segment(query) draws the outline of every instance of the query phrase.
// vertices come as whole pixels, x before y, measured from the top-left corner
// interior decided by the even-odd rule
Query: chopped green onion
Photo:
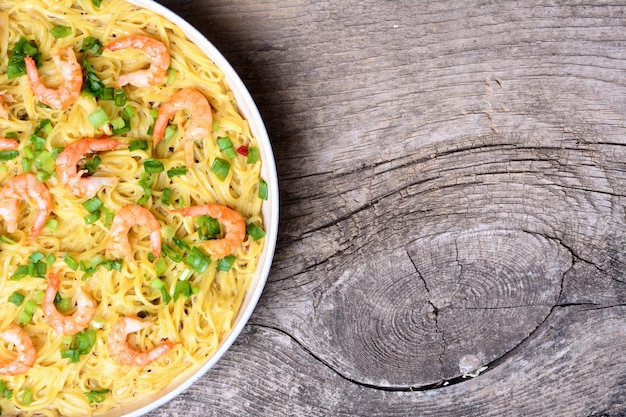
[[[37,278],[46,278],[47,265],[46,263],[42,261],[37,261],[39,262],[34,263],[34,273],[31,275]]]
[[[224,271],[226,272],[230,270],[234,264],[237,258],[233,255],[229,255],[225,257],[220,259],[217,265],[217,270],[220,271]]]
[[[41,132],[43,131],[46,135],[49,135],[52,131],[53,127],[50,119],[42,119],[36,129],[34,130],[34,134],[37,135]]]
[[[18,135],[17,132],[11,131],[13,132],[9,132],[5,133],[4,137],[9,139],[13,139],[17,140],[18,139]]]
[[[99,265],[102,266],[108,270],[112,270],[114,269],[118,271],[121,271],[122,267],[122,260],[120,259],[109,259],[101,262]]]
[[[164,137],[165,141],[168,142],[174,137],[178,130],[178,128],[174,125],[168,125],[165,130]]]
[[[152,288],[159,290],[165,287],[166,286],[166,282],[158,278],[154,278],[149,282],[149,286]]]
[[[58,292],[55,296],[54,303],[55,306],[58,311],[63,313],[69,311],[70,307],[71,309],[70,303],[70,299],[61,297],[59,293]]]
[[[80,355],[79,352],[73,349],[69,349],[65,350],[61,350],[60,352],[62,360],[63,359],[70,359],[71,364],[72,363],[78,363],[80,359]]]
[[[72,336],[68,345],[68,350],[61,350],[61,354],[62,358],[69,358],[72,363],[78,363],[80,354],[88,354],[96,343],[97,336],[95,329],[88,328]]]
[[[0,242],[8,244],[15,245],[17,242],[14,240],[6,236],[0,235]]]
[[[55,253],[50,253],[50,254],[46,256],[45,260],[44,260],[47,265],[52,265],[56,260],[56,256],[53,254]]]
[[[157,160],[151,158],[146,160],[143,163],[145,172],[150,173],[158,173],[163,172],[165,168],[164,167],[163,163]]]
[[[55,160],[52,156],[49,151],[42,151],[35,157],[33,161],[35,165],[38,170],[42,170],[47,173],[51,173],[55,171]]]
[[[178,299],[181,294],[186,298],[187,298],[192,295],[191,286],[189,282],[190,281],[177,281],[175,286],[174,295],[174,302]]]
[[[170,169],[167,171],[167,175],[170,179],[177,176],[181,176],[186,175],[186,167],[182,166],[180,167],[178,167]]]
[[[111,125],[113,129],[114,132],[123,129],[125,126],[126,128],[126,123],[124,119],[121,117],[119,116],[111,120]]]
[[[29,260],[33,263],[40,261],[45,258],[45,254],[42,253],[42,252],[38,250],[34,252],[29,256]]]
[[[37,306],[34,301],[30,300],[27,300],[24,305],[23,309],[20,313],[18,317],[18,321],[23,325],[27,324],[31,321],[34,314],[37,308]]]
[[[91,390],[87,392],[84,393],[84,394],[88,400],[89,403],[100,403],[104,401],[105,399],[105,394],[109,393],[111,391],[107,389],[100,389],[98,390]]]
[[[104,262],[105,260],[104,256],[102,254],[98,254],[89,259],[88,264],[90,268],[93,268],[98,266]]]
[[[88,175],[92,175],[97,169],[101,162],[101,157],[97,154],[92,157],[93,158],[87,159],[84,163],[84,169],[86,170]]]
[[[268,185],[266,181],[260,178],[259,177],[258,185],[259,183],[258,196],[259,198],[263,200],[267,200],[269,194]]]
[[[136,112],[134,108],[130,106],[126,105],[122,111],[122,116],[125,120],[129,120],[135,117],[136,116]]]
[[[105,100],[113,100],[114,98],[114,88],[112,87],[105,87],[101,89],[99,96],[100,99]]]
[[[67,37],[71,35],[72,31],[71,27],[60,25],[58,25],[49,30],[49,31],[52,36],[58,39]]]
[[[26,297],[22,294],[16,291],[9,296],[8,301],[12,303],[17,306],[20,306],[23,302],[25,298]]]
[[[185,259],[185,262],[193,268],[200,273],[204,273],[210,264],[211,262],[210,258],[200,249],[197,247],[192,247]]]
[[[231,164],[227,161],[223,159],[218,157],[214,161],[210,169],[217,177],[218,179],[223,180],[226,178],[229,172]]]
[[[171,67],[169,67],[167,71],[167,75],[166,84],[171,85],[175,80],[178,73],[179,72],[175,69]]]
[[[93,5],[96,7],[100,7],[102,2],[102,0],[91,0]]]
[[[217,139],[216,141],[219,148],[221,150],[225,153],[227,157],[232,158],[236,157],[236,152],[233,148],[233,145],[231,140],[227,135],[226,137],[222,137]]]
[[[101,209],[104,213],[105,214],[105,218],[103,222],[104,227],[108,229],[109,229],[112,223],[115,216],[115,213],[114,213],[105,206],[104,205]]]
[[[255,241],[260,239],[264,237],[265,236],[265,232],[261,227],[254,223],[250,223],[247,227],[246,230],[249,236],[251,236]]]
[[[7,161],[12,160],[18,157],[20,153],[16,150],[2,150],[4,151],[0,151],[0,161]]]
[[[71,269],[75,271],[78,269],[79,265],[77,261],[68,253],[67,251],[63,259],[67,266]]]
[[[35,155],[33,148],[30,146],[25,146],[23,150],[26,158],[33,159],[34,159]]]
[[[34,273],[34,264],[30,263],[32,264],[24,265],[20,265],[11,276],[10,279],[13,280],[19,280],[25,277],[26,276],[32,276]]]
[[[31,135],[30,140],[33,145],[34,150],[37,152],[41,152],[44,148],[46,143],[46,139],[35,134]]]
[[[83,39],[82,45],[80,51],[81,52],[86,52],[88,51],[98,55],[101,55],[104,48],[100,40],[94,37],[90,36]]]
[[[24,388],[23,392],[22,393],[22,403],[27,406],[30,406],[32,403],[32,391],[28,388]]]
[[[162,249],[166,256],[170,258],[172,261],[177,262],[181,262],[183,259],[182,255],[175,250],[175,249],[164,243],[162,245]]]
[[[83,207],[90,213],[94,213],[95,211],[99,209],[103,206],[103,202],[96,196],[89,199],[82,203]]]
[[[193,274],[194,270],[191,268],[186,268],[180,275],[178,278],[180,281],[185,281],[189,279]]]
[[[100,97],[102,92],[105,87],[103,83],[98,76],[94,68],[87,59],[82,59],[82,65],[84,74],[83,93],[91,95],[97,98]]]
[[[175,235],[175,231],[173,227],[169,225],[163,225],[161,229],[161,233],[162,237],[166,239],[170,239]]]
[[[248,164],[255,164],[259,159],[259,151],[257,147],[249,147],[248,150],[248,154],[246,162]]]
[[[95,211],[91,213],[84,217],[84,220],[86,225],[90,225],[94,223],[100,219],[101,215],[101,211],[100,209],[96,209]]]
[[[149,146],[147,141],[145,140],[132,140],[134,141],[130,141],[128,147],[129,151],[142,150],[146,151],[149,150]]]
[[[162,299],[164,304],[168,304],[171,300],[171,297],[168,292],[166,288],[165,287],[160,289]]]
[[[33,295],[33,299],[37,305],[41,305],[43,301],[45,296],[45,292],[43,291],[36,291]]]
[[[114,102],[116,106],[121,107],[125,106],[127,102],[129,97],[124,90],[120,88],[121,89],[116,89],[114,93]]]
[[[221,227],[219,221],[216,219],[206,215],[201,215],[203,216],[198,216],[198,231],[200,240],[207,240],[217,237],[221,232]]]
[[[12,79],[26,74],[26,71],[24,58],[27,56],[31,56],[35,62],[37,67],[41,67],[41,54],[37,48],[36,44],[32,43],[22,36],[11,51],[11,55],[6,72],[9,79]]]
[[[159,257],[155,263],[155,270],[158,276],[164,275],[162,274],[166,272],[167,266],[165,260],[163,257]]]
[[[39,182],[43,182],[50,178],[52,174],[51,172],[39,171],[36,174],[36,180]]]
[[[171,201],[171,190],[167,187],[162,190],[161,200],[162,204],[166,205],[170,205]]]
[[[96,129],[101,127],[109,121],[108,115],[106,113],[100,106],[97,110],[89,115],[88,116],[89,119],[94,128],[96,128]]]
[[[184,240],[179,238],[175,236],[173,236],[172,239],[174,242],[180,249],[185,250],[189,250],[192,248]]]
[[[1,380],[0,381],[0,396],[1,396],[7,399],[11,399],[12,397],[12,391],[7,388],[5,382]]]
[[[52,148],[51,152],[50,152],[53,158],[56,160],[56,159],[61,152],[63,152],[64,148],[65,147],[55,147],[53,148]]]
[[[57,230],[58,226],[58,219],[52,218],[50,219],[49,219],[45,222],[44,227],[47,230],[54,232]]]

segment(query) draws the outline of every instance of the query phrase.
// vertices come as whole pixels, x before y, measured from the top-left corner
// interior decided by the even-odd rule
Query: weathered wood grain
[[[226,56],[247,84],[267,124],[277,160],[281,193],[280,237],[271,276],[258,307],[242,335],[218,365],[180,397],[149,415],[316,416],[342,415],[593,416],[626,416],[626,210],[626,3],[451,1],[178,1],[161,0],[201,30]]]

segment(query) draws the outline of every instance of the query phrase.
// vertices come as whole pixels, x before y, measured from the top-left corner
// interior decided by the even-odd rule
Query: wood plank
[[[248,86],[266,122],[278,163],[281,205],[280,237],[271,276],[259,305],[245,331],[218,365],[180,397],[148,415],[226,416],[430,415],[499,416],[626,416],[626,251],[625,203],[626,167],[626,4],[586,2],[403,1],[160,1],[194,24],[225,54]]]

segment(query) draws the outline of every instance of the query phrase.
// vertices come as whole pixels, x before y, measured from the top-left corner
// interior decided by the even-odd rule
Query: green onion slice
[[[205,272],[211,262],[209,256],[205,254],[202,250],[197,247],[192,247],[185,259],[185,262],[198,272],[201,273]]]
[[[223,159],[218,157],[214,161],[210,169],[216,176],[219,179],[223,181],[227,176],[229,172],[231,164],[227,161]]]

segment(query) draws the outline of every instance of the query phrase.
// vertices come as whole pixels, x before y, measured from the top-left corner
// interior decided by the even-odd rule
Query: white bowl
[[[151,0],[126,0],[131,3],[156,12],[177,25],[189,39],[201,48],[206,54],[224,73],[229,87],[233,91],[240,111],[249,122],[252,133],[257,138],[262,164],[261,175],[269,186],[269,198],[263,205],[262,210],[265,232],[265,242],[258,266],[230,332],[220,344],[216,352],[201,366],[190,369],[181,374],[164,390],[127,405],[109,411],[98,416],[107,417],[134,417],[143,415],[165,404],[188,388],[214,366],[239,335],[252,313],[260,297],[268,277],[276,245],[279,218],[278,183],[276,168],[270,141],[263,122],[256,106],[246,87],[232,67],[215,46],[208,41],[204,35],[175,13],[163,6]]]

